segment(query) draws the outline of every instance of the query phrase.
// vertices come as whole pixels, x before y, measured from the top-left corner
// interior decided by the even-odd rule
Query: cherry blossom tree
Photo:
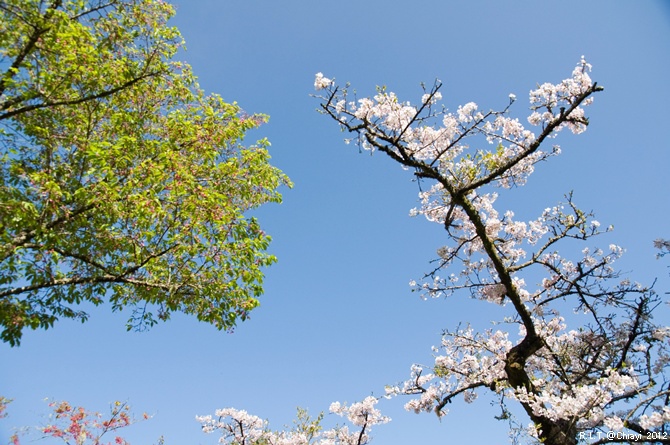
[[[438,249],[437,266],[420,281],[409,284],[425,298],[449,297],[456,293],[467,294],[485,304],[499,307],[500,318],[486,331],[467,324],[445,331],[431,366],[414,365],[407,381],[387,388],[387,395],[410,395],[406,410],[447,415],[447,405],[462,396],[468,404],[486,391],[494,396],[503,410],[502,418],[508,418],[514,402],[531,421],[524,437],[532,443],[563,445],[587,441],[591,443],[670,443],[670,383],[668,379],[670,328],[655,323],[652,316],[662,299],[653,289],[624,278],[612,263],[624,253],[622,248],[613,244],[604,249],[591,245],[592,238],[611,229],[603,229],[591,213],[580,210],[569,193],[564,202],[548,207],[533,221],[519,221],[512,210],[496,207],[498,193],[524,185],[538,163],[560,154],[560,147],[551,143],[564,128],[577,135],[585,131],[589,122],[584,110],[603,89],[590,78],[591,65],[582,58],[569,78],[555,84],[545,83],[530,92],[529,127],[510,115],[517,98],[512,94],[504,109],[486,111],[471,102],[450,111],[441,105],[440,81],[425,89],[418,105],[402,101],[393,93],[379,87],[375,97],[358,99],[347,85],[342,87],[319,72],[315,81],[321,112],[335,120],[362,150],[382,153],[413,173],[420,185],[420,206],[411,212],[443,226],[449,237],[449,244]],[[576,251],[582,251],[578,258],[571,258],[558,251]],[[514,440],[524,439],[518,430]]]

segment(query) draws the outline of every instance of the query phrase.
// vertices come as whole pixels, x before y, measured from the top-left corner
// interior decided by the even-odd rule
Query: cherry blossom
[[[316,90],[320,90],[328,87],[333,83],[331,79],[325,78],[322,73],[317,73],[314,85]]]
[[[371,427],[389,422],[390,418],[383,416],[379,410],[375,407],[378,402],[377,398],[370,396],[359,402],[349,405],[345,403],[335,402],[330,405],[330,413],[346,418],[354,426],[353,430],[347,425],[337,426],[327,430],[322,430],[321,423],[324,417],[322,413],[315,419],[311,419],[304,410],[299,409],[295,428],[291,430],[273,431],[269,429],[268,422],[243,410],[229,408],[216,410],[215,415],[196,416],[196,420],[201,423],[204,433],[210,433],[218,431],[222,434],[218,443],[233,445],[253,445],[261,443],[268,445],[365,445],[371,441],[370,431]]]

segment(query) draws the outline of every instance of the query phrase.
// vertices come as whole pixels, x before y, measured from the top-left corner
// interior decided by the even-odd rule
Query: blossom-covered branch
[[[379,424],[387,423],[390,419],[382,414],[375,406],[379,402],[377,398],[370,396],[359,402],[348,405],[337,402],[330,405],[330,413],[346,418],[355,428],[351,429],[348,425],[338,426],[324,431],[321,424],[324,417],[322,412],[316,419],[311,419],[304,410],[299,409],[294,428],[289,430],[273,431],[268,428],[268,422],[243,410],[229,408],[216,410],[215,415],[196,416],[196,420],[202,424],[203,431],[207,433],[220,432],[221,436],[219,443],[226,445],[365,445],[371,441],[370,428]]]

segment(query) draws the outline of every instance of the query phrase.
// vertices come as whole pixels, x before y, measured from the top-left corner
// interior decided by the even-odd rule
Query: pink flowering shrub
[[[130,406],[125,403],[116,401],[112,404],[108,415],[89,411],[81,407],[75,407],[67,401],[48,403],[52,410],[47,425],[37,428],[39,437],[57,439],[69,445],[130,445],[124,438],[116,434],[117,430],[127,427],[136,422],[130,411]],[[0,396],[0,417],[6,416],[4,412],[9,400]],[[20,441],[18,432],[11,437],[12,445],[19,445]],[[150,417],[146,413],[141,416],[143,421]],[[24,434],[30,434],[30,430],[25,430]]]

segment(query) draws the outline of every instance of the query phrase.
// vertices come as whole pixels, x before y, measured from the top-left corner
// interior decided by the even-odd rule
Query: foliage
[[[424,298],[448,297],[460,290],[485,304],[499,306],[500,317],[489,330],[480,331],[468,324],[445,332],[432,366],[413,365],[409,380],[387,388],[387,395],[411,395],[407,410],[447,414],[447,405],[460,396],[472,403],[484,391],[496,397],[503,411],[501,418],[512,418],[506,404],[517,403],[532,422],[527,432],[530,443],[573,444],[588,438],[594,443],[625,442],[670,443],[670,382],[667,375],[670,358],[670,327],[655,324],[652,316],[662,299],[651,289],[623,278],[612,264],[624,251],[613,243],[608,249],[579,245],[604,232],[591,214],[578,209],[570,193],[562,204],[547,208],[535,221],[517,221],[512,210],[499,211],[494,205],[499,191],[524,185],[538,163],[561,153],[557,144],[547,151],[542,149],[565,127],[578,135],[589,125],[583,110],[601,89],[590,77],[591,66],[582,59],[569,78],[557,84],[544,83],[530,92],[530,114],[526,120],[538,130],[527,129],[519,120],[508,116],[516,97],[511,94],[508,106],[499,111],[481,111],[475,103],[468,103],[451,112],[440,106],[440,82],[427,89],[418,105],[403,102],[382,87],[374,98],[352,99],[348,86],[340,87],[319,72],[315,81],[322,112],[336,121],[343,131],[352,133],[360,149],[381,152],[414,174],[421,186],[421,206],[412,212],[444,226],[451,244],[438,249],[437,267],[420,282],[410,283]],[[571,259],[558,252],[559,244],[566,252],[578,245],[582,257]],[[529,282],[536,279],[540,283],[534,287]],[[619,432],[613,437],[605,434],[610,431]]]
[[[12,400],[7,398],[3,396],[0,396],[0,419],[5,418],[7,415],[6,411],[8,404],[12,402]]]
[[[289,184],[287,177],[270,165],[266,139],[251,147],[240,145],[245,133],[267,120],[263,115],[245,115],[235,103],[227,103],[219,96],[202,93],[188,65],[172,60],[182,43],[178,30],[166,24],[174,12],[171,6],[159,0],[1,0],[0,9],[0,321],[2,340],[18,346],[24,328],[49,328],[58,318],[88,319],[80,304],[110,302],[114,310],[133,308],[127,328],[148,327],[177,311],[190,314],[221,329],[231,329],[257,305],[262,289],[262,268],[276,261],[266,250],[270,240],[254,218],[245,216],[245,212],[267,202],[280,202],[279,186]]]

